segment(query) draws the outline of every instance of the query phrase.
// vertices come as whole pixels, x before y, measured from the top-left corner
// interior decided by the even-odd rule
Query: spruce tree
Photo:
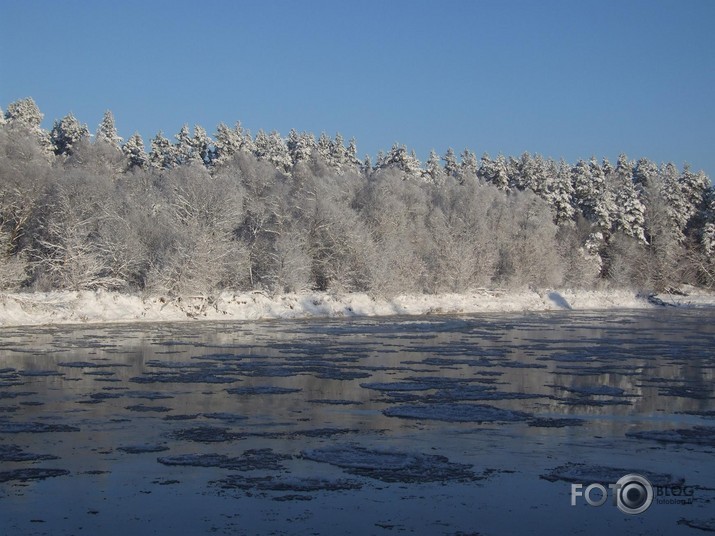
[[[441,184],[444,179],[444,173],[441,165],[440,158],[434,150],[433,148],[429,155],[428,159],[426,163],[426,168],[425,172],[428,179],[432,182],[436,184]]]
[[[73,148],[82,140],[89,137],[89,131],[86,125],[82,124],[70,113],[61,120],[55,122],[53,128],[50,133],[50,137],[54,148],[55,155],[70,155]]]
[[[111,111],[107,110],[104,114],[103,118],[96,132],[96,141],[108,144],[118,149],[119,149],[122,141],[122,139],[118,134],[115,125],[115,121]]]
[[[176,165],[176,160],[175,148],[160,130],[150,143],[151,147],[149,157],[149,164],[154,168],[159,170],[164,169],[170,169]]]
[[[455,153],[453,149],[449,147],[446,152],[443,158],[444,162],[444,171],[446,176],[456,178],[458,174],[459,169]]]
[[[127,159],[129,169],[136,168],[145,169],[149,160],[145,148],[143,139],[138,132],[135,132],[127,141],[122,148],[123,153]]]

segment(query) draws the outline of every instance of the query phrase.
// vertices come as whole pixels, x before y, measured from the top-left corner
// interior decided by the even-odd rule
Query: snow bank
[[[177,321],[194,319],[213,320],[253,320],[257,319],[355,316],[414,315],[458,313],[539,311],[572,309],[576,310],[655,307],[646,298],[630,291],[618,290],[601,291],[543,290],[504,291],[481,289],[470,293],[458,294],[401,296],[391,299],[374,299],[365,294],[348,294],[338,295],[314,292],[270,296],[261,292],[237,293],[224,292],[214,300],[199,296],[173,300],[157,296],[152,297],[104,292],[0,293],[0,326],[106,322]],[[692,290],[688,296],[672,295],[658,296],[665,302],[672,305],[693,306],[715,305],[715,294]]]

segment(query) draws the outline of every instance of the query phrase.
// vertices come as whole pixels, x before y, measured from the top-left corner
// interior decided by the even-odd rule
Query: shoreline
[[[648,296],[627,290],[558,290],[552,289],[511,291],[487,289],[478,289],[464,294],[416,295],[403,295],[388,299],[375,299],[363,293],[338,294],[318,292],[293,293],[271,296],[259,291],[240,293],[224,292],[212,300],[202,296],[172,299],[160,296],[144,296],[102,291],[59,291],[44,293],[0,293],[0,327],[76,324],[155,322],[169,322],[202,320],[248,321],[252,320],[390,316],[397,315],[459,314],[572,310],[649,309],[659,307],[648,301]],[[699,289],[691,289],[686,296],[658,294],[657,298],[667,305],[686,307],[715,306],[715,293]]]

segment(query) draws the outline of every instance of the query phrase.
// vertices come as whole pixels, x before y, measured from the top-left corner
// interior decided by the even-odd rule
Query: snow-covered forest
[[[211,138],[203,127],[183,128],[171,140],[160,132],[146,145],[139,133],[122,140],[108,111],[94,134],[71,114],[56,122],[50,132],[41,128],[43,115],[30,97],[9,104],[0,115],[0,291],[107,290],[158,293],[171,296],[211,295],[221,291],[262,289],[273,294],[312,289],[367,293],[373,296],[457,292],[483,287],[619,287],[659,291],[685,283],[710,287],[715,286],[715,194],[708,176],[688,168],[620,156],[615,163],[594,158],[568,163],[534,155],[479,157],[468,148],[458,154],[450,148],[441,156],[433,151],[424,164],[399,143],[372,159],[359,157],[355,140],[292,131],[285,137],[276,132],[251,134],[240,126],[219,125]]]

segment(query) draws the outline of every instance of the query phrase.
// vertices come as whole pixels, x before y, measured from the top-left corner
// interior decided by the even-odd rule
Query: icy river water
[[[700,534],[715,527],[715,310],[658,310],[282,321],[0,328],[0,535],[365,534]],[[615,506],[608,486],[631,472],[646,477],[653,491],[652,505],[642,514],[628,514]],[[601,484],[610,494],[599,507],[600,488],[580,496],[592,482]]]

